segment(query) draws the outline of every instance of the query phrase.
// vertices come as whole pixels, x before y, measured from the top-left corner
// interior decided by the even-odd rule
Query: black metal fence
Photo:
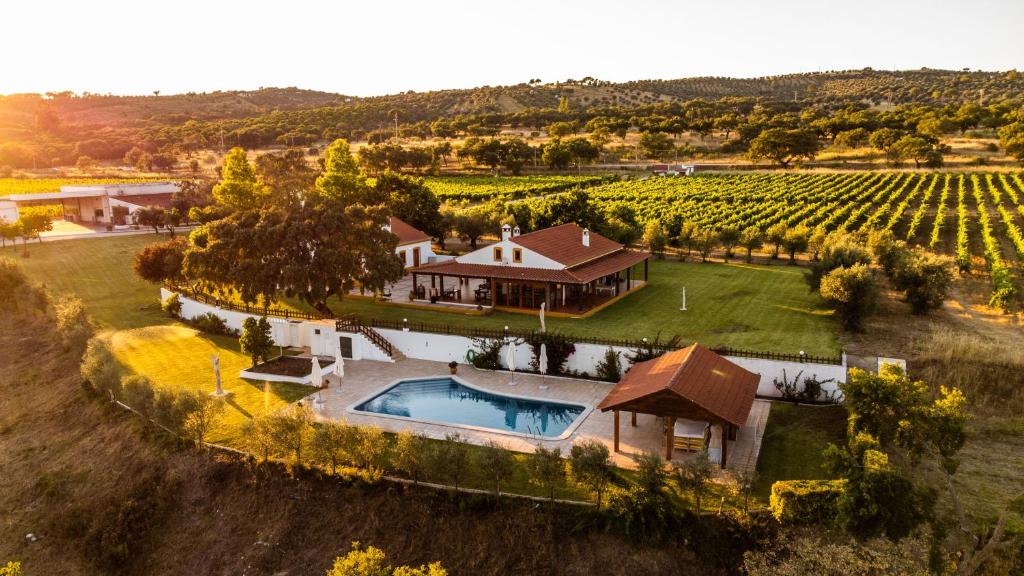
[[[196,301],[223,309],[239,312],[288,319],[296,319],[315,320],[327,318],[325,316],[308,312],[283,308],[254,306],[249,304],[239,304],[186,288],[169,286],[168,290],[178,293]]]

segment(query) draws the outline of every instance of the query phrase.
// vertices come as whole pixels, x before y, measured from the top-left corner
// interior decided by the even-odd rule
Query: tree
[[[937,166],[935,154],[937,152],[929,141],[921,137],[905,135],[892,146],[891,153],[894,160],[903,160],[910,159],[914,161],[916,168],[920,168],[922,163],[926,163],[931,167],[940,167],[942,164],[942,158],[941,153],[938,153]]]
[[[789,253],[789,263],[794,265],[796,253],[807,251],[811,231],[805,226],[801,225],[787,229],[782,242],[782,247]]]
[[[674,144],[669,136],[661,132],[655,132],[645,131],[640,136],[640,146],[646,157],[654,159],[660,159],[671,153],[675,148]]]
[[[571,149],[559,139],[554,139],[543,146],[542,155],[542,162],[552,169],[564,169],[568,167],[573,158]]]
[[[271,326],[265,315],[258,318],[247,317],[243,322],[241,335],[239,341],[242,352],[250,357],[254,366],[269,359],[274,347],[274,343],[271,333]],[[313,383],[317,386],[321,383]]]
[[[98,337],[93,337],[88,342],[80,366],[80,374],[83,380],[96,392],[109,394],[112,399],[119,389],[120,379],[117,362],[107,343]]]
[[[330,463],[331,474],[337,474],[337,466],[345,454],[346,426],[345,422],[327,421],[314,426],[309,445],[310,456],[316,461]]]
[[[301,206],[286,210],[277,207],[237,211],[225,218],[207,224],[193,231],[184,261],[185,276],[211,290],[230,290],[237,293],[245,303],[272,302],[280,292],[308,303],[325,315],[332,314],[326,303],[331,296],[346,294],[356,283],[371,291],[379,291],[402,276],[403,264],[394,253],[398,238],[383,228],[387,221],[387,209],[381,206],[348,205],[336,198],[313,193]]]
[[[664,251],[667,240],[664,229],[659,221],[651,221],[646,225],[643,236],[642,241],[645,247],[653,253],[660,259],[664,259]]]
[[[820,253],[825,243],[828,233],[824,226],[819,225],[812,230],[808,240],[807,250],[811,252],[812,256],[812,261],[818,261]]]
[[[694,246],[695,239],[699,228],[695,222],[689,221],[685,221],[681,223],[679,235],[677,237],[677,242],[680,247],[686,247],[686,255],[689,256]]]
[[[188,437],[195,441],[197,446],[202,447],[209,431],[214,427],[224,410],[224,402],[220,399],[201,392],[185,391],[178,396],[178,401],[181,405],[180,411],[184,416],[181,431]]]
[[[783,168],[788,168],[792,162],[801,158],[813,160],[820,147],[817,136],[811,130],[799,129],[769,128],[751,141],[748,153],[752,159],[767,158],[777,163]]]
[[[81,172],[86,173],[91,172],[96,169],[98,163],[94,159],[87,155],[82,155],[77,158],[76,163],[76,168]]]
[[[490,440],[477,454],[477,468],[482,471],[488,478],[494,482],[496,496],[500,496],[502,482],[510,477],[515,469],[515,460],[512,453],[496,442]]]
[[[560,449],[556,447],[548,449],[538,445],[527,461],[527,466],[530,477],[530,481],[536,485],[548,490],[550,500],[554,502],[555,489],[565,481],[566,473],[565,464],[561,457]]]
[[[610,382],[617,382],[621,379],[622,371],[621,353],[610,347],[606,351],[603,359],[599,362],[595,368],[595,375],[598,379]]]
[[[842,325],[848,330],[861,332],[865,318],[874,312],[878,302],[878,285],[870,266],[863,264],[856,264],[850,267],[841,267],[831,271],[821,280],[820,294],[824,300],[836,308]]]
[[[218,204],[236,210],[245,210],[257,208],[263,205],[269,196],[269,192],[266,186],[258,181],[256,170],[248,160],[244,149],[237,147],[230,150],[224,159],[220,182],[213,187],[212,194]]]
[[[578,132],[579,128],[576,122],[554,122],[546,127],[546,132],[553,138],[560,138],[574,134]]]
[[[694,245],[700,253],[702,262],[706,262],[709,258],[712,251],[718,244],[718,237],[716,232],[709,228],[698,228],[694,234]]]
[[[429,467],[433,474],[443,480],[451,482],[457,492],[470,463],[471,457],[468,446],[458,433],[451,433],[446,435],[444,442],[435,443],[430,453]]]
[[[586,486],[595,493],[597,508],[600,509],[604,490],[611,479],[611,472],[612,466],[609,449],[604,443],[596,440],[584,440],[573,445],[570,451],[570,467],[573,479],[577,482]]]
[[[739,243],[746,251],[746,263],[752,263],[752,251],[763,247],[764,237],[764,233],[758,226],[749,226],[742,231],[739,239]]]
[[[867,144],[870,134],[865,128],[860,127],[853,129],[844,131],[837,134],[835,138],[835,145],[842,146],[848,148],[859,148]]]
[[[135,218],[138,224],[145,226],[153,227],[154,233],[159,234],[159,228],[164,225],[166,214],[164,208],[157,206],[150,206],[139,209],[135,213]]]
[[[1000,143],[1007,155],[1013,157],[1024,164],[1024,121],[1018,121],[1001,127],[998,131]]]
[[[841,267],[850,267],[857,264],[870,265],[872,261],[870,253],[855,236],[839,231],[829,234],[824,240],[821,250],[821,258],[811,266],[811,273],[806,277],[812,291],[819,291],[822,278],[830,272]]]
[[[653,495],[659,495],[666,484],[667,476],[664,461],[657,452],[645,451],[637,455],[635,459],[636,467],[636,483],[646,492]]]
[[[47,212],[43,210],[29,208],[20,210],[20,216],[18,222],[19,229],[22,236],[24,246],[27,252],[27,241],[34,238],[41,243],[41,233],[53,230],[53,217]]]
[[[63,295],[58,298],[53,307],[56,331],[61,337],[67,350],[71,351],[76,357],[80,357],[84,350],[88,341],[93,335],[95,329],[93,321],[87,312],[83,301],[75,296]]]
[[[430,188],[424,184],[423,179],[415,179],[388,171],[376,178],[375,188],[379,196],[387,199],[387,204],[394,216],[406,222],[415,228],[421,230],[434,237],[439,237],[445,234],[444,223],[440,211],[441,202]]]
[[[21,234],[21,226],[20,222],[8,222],[2,218],[0,218],[0,239],[4,248],[9,240],[14,248],[16,240]]]
[[[261,461],[267,461],[274,450],[276,446],[273,434],[273,423],[270,415],[259,415],[253,417],[244,424],[243,429],[244,441],[247,451],[251,453],[259,456]]]
[[[713,472],[712,467],[706,453],[702,452],[696,456],[674,466],[673,472],[681,490],[692,492],[695,505],[695,512],[698,516],[701,511],[701,500]]]
[[[421,476],[428,470],[429,460],[430,441],[423,436],[406,428],[396,436],[396,440],[393,457],[393,465],[397,470],[406,474],[417,484]]]
[[[895,159],[893,152],[893,147],[903,136],[904,132],[891,128],[885,127],[877,130],[872,133],[869,139],[870,143],[874,148],[884,152],[887,158],[891,161]]]
[[[911,304],[912,313],[920,315],[941,307],[943,303],[948,297],[953,281],[953,259],[947,256],[928,253],[918,249],[911,252],[901,262],[894,275],[894,282],[897,288],[905,292],[906,301]]]
[[[724,261],[727,262],[732,255],[732,250],[740,240],[741,232],[736,226],[723,226],[718,232],[718,240],[724,249]]]
[[[351,432],[355,433],[354,455],[358,465],[374,474],[383,467],[388,445],[383,430],[375,426],[360,426],[358,427],[350,427]]]
[[[454,219],[454,227],[456,231],[463,240],[468,241],[471,249],[476,249],[478,239],[489,231],[493,225],[489,218],[478,211],[467,211],[456,215]]]
[[[307,406],[293,405],[269,417],[269,427],[268,432],[274,446],[283,453],[291,453],[296,464],[302,464],[302,453],[309,436],[311,415]]]
[[[177,207],[173,207],[165,212],[164,219],[164,225],[168,230],[172,238],[175,234],[175,228],[181,224],[182,219],[182,215],[180,211]]]
[[[306,160],[302,150],[290,149],[282,153],[274,153],[262,154],[256,158],[254,170],[257,181],[264,186],[267,197],[266,201],[279,206],[293,206],[297,204],[304,198],[305,194],[313,188],[318,173]]]
[[[133,269],[136,275],[145,280],[159,285],[170,284],[176,284],[183,279],[182,272],[183,262],[187,245],[183,240],[178,239],[166,240],[168,241],[148,244],[134,256]]]
[[[769,227],[766,231],[765,238],[772,246],[771,255],[771,259],[778,259],[779,252],[785,239],[788,228],[785,222],[779,222]]]

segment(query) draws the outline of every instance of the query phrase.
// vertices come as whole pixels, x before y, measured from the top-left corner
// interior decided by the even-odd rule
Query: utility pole
[[[398,117],[398,113],[399,112],[395,111],[394,116],[395,128],[395,132],[396,144],[399,143],[400,137],[399,139]]]

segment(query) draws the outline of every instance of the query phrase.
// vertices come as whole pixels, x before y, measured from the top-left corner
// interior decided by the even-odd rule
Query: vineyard
[[[526,177],[460,176],[451,177],[428,177],[424,179],[425,184],[444,202],[461,201],[479,202],[490,200],[494,198],[513,199],[553,193],[580,187],[588,187],[607,183],[613,179],[605,176],[530,176]]]
[[[0,196],[19,194],[59,192],[61,186],[74,186],[102,184],[120,184],[137,183],[158,180],[162,179],[142,178],[0,178]]]
[[[1024,258],[1024,177],[1020,174],[990,173],[953,174],[931,173],[834,173],[812,174],[704,175],[682,179],[652,179],[618,182],[589,190],[590,201],[603,213],[632,208],[640,225],[659,220],[671,234],[677,233],[682,222],[691,221],[709,228],[758,226],[763,230],[777,223],[854,232],[885,228],[910,244],[953,255],[961,271],[979,270],[992,275],[992,304],[1004,306],[1024,277],[1021,268]]]

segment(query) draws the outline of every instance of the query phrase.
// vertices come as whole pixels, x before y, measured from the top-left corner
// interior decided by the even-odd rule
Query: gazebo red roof
[[[756,394],[760,376],[743,368],[698,344],[668,353],[657,358],[634,365],[597,407],[601,410],[626,410],[658,415],[701,420],[715,420],[740,427],[745,425]]]

